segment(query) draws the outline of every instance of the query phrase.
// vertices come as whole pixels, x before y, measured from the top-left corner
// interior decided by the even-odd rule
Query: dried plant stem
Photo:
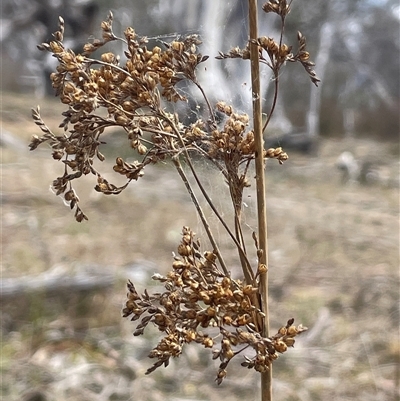
[[[177,171],[185,185],[191,197],[192,201],[195,206],[204,227],[207,233],[209,239],[212,245],[223,270],[228,277],[230,274],[222,257],[221,253],[212,233],[210,227],[202,209],[196,196],[192,189],[190,184],[182,167],[178,157],[173,157],[172,160],[177,170]]]
[[[262,130],[264,132],[266,129],[274,112],[277,102],[278,95],[279,89],[279,69],[278,67],[277,69],[275,64],[272,69],[273,70],[274,80],[274,95],[271,108],[269,114],[268,114]],[[281,48],[283,40],[284,26],[284,17],[281,16],[281,22],[282,22],[280,35],[279,44],[279,48]]]
[[[198,186],[210,207],[217,217],[237,247],[245,280],[246,283],[254,286],[256,285],[255,276],[252,269],[244,247],[244,242],[242,237],[237,237],[233,234],[231,230],[214,205],[211,199],[202,184],[189,157],[187,160],[190,168]],[[256,294],[252,294],[251,296],[252,304],[258,309],[262,308]],[[237,228],[237,224],[238,218],[235,212],[235,228]],[[256,326],[257,324],[256,320],[255,322]],[[239,226],[240,229],[240,223]]]
[[[279,72],[275,70],[274,71],[274,95],[271,108],[269,113],[267,116],[266,120],[262,129],[262,131],[263,133],[266,129],[274,112],[277,102],[279,87]]]
[[[196,80],[191,81],[196,85],[202,94],[203,97],[207,105],[212,123],[214,124],[216,123],[215,116],[215,115],[212,108],[208,98],[205,93],[203,88]]]
[[[267,222],[265,192],[264,159],[263,155],[264,149],[261,100],[259,51],[256,42],[258,35],[257,12],[257,0],[249,0],[250,49],[251,71],[253,106],[253,116],[254,134],[256,146],[256,158],[255,160],[256,174],[257,213],[258,219],[258,237],[260,254],[259,263],[266,265],[266,272],[260,274],[260,284],[261,308],[265,316],[263,326],[262,334],[265,338],[269,336],[268,288],[268,254],[267,231]],[[271,363],[267,372],[261,373],[261,397],[262,401],[272,401],[272,365]]]
[[[245,251],[240,243],[234,235],[227,224],[214,205],[206,190],[203,186],[191,161],[191,159],[180,133],[176,128],[172,121],[165,115],[161,117],[169,122],[182,146],[186,161],[201,192],[205,198],[208,204],[219,220],[237,247],[240,257],[246,282],[249,284],[255,283],[255,277]],[[205,217],[192,189],[181,166],[177,173],[179,173],[182,179],[185,177],[184,182],[194,203],[213,246],[214,246],[216,240],[211,240],[212,235],[208,225],[204,224]],[[230,275],[224,263],[221,264],[225,274]],[[177,168],[176,162],[181,163],[175,158],[174,163]],[[256,307],[260,306],[255,303]],[[216,252],[219,248],[215,248]],[[220,262],[223,259],[219,259]]]
[[[227,224],[218,211],[215,207],[212,201],[207,192],[203,186],[196,172],[194,167],[191,162],[190,158],[186,159],[194,177],[197,184],[201,192],[205,198],[210,207],[229,235],[235,244],[239,252],[240,257],[243,262],[241,266],[245,266],[244,270],[244,274],[246,283],[251,284],[255,283],[255,277],[253,271],[251,270],[251,266],[246,254],[241,245],[232,232]],[[188,181],[184,172],[181,167],[181,171],[177,170],[183,180],[182,172],[185,177],[184,181],[185,185],[189,192],[193,201],[194,194],[189,182]],[[197,205],[194,201],[197,211],[203,213],[200,207],[196,197]],[[221,263],[225,274],[230,275],[226,269],[225,264]],[[202,218],[200,214],[200,217],[207,232],[207,227],[204,223]],[[209,234],[210,241],[214,247],[214,245]],[[255,306],[259,306],[256,302]]]

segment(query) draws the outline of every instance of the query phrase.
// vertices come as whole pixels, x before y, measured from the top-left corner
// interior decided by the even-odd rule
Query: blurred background
[[[218,387],[214,381],[218,365],[205,351],[193,345],[168,367],[145,377],[144,373],[153,362],[146,356],[159,339],[155,329],[138,338],[132,336],[134,325],[120,317],[128,278],[136,283],[138,290],[160,290],[150,281],[153,272],[167,273],[184,224],[197,232],[207,250],[204,232],[182,183],[169,164],[150,167],[144,177],[117,197],[105,197],[93,191],[95,180],[88,176],[75,186],[89,221],[77,224],[71,211],[47,188],[63,170],[45,146],[29,154],[29,137],[40,132],[30,117],[30,109],[40,103],[43,120],[56,133],[65,107],[55,97],[48,78],[56,66],[52,57],[37,50],[36,45],[51,39],[60,14],[66,22],[65,43],[78,53],[85,42],[101,36],[100,23],[111,9],[114,15],[114,32],[121,35],[126,26],[133,26],[138,34],[149,37],[149,46],[161,45],[187,34],[199,34],[203,42],[200,52],[211,57],[199,67],[199,79],[211,101],[225,100],[241,111],[250,113],[251,99],[249,65],[241,60],[218,61],[213,57],[236,46],[245,47],[247,39],[247,1],[178,0],[148,1],[38,0],[2,0],[1,7],[0,41],[1,45],[1,283],[1,396],[6,401],[95,400],[181,400],[259,399],[259,375],[232,363],[227,379]],[[295,348],[281,357],[274,366],[275,400],[397,400],[400,394],[399,295],[399,203],[400,9],[398,1],[372,0],[305,1],[294,0],[285,30],[285,43],[296,45],[298,29],[304,34],[321,83],[316,89],[300,66],[287,64],[280,77],[280,94],[277,109],[265,138],[267,146],[283,146],[290,158],[282,167],[272,160],[267,163],[272,332],[292,318],[310,328],[296,343]],[[199,160],[196,165],[215,203],[227,219],[231,219],[229,199],[221,176]],[[103,151],[107,158],[99,168],[111,182],[118,181],[111,170],[116,156],[135,159],[123,136],[117,130],[109,133]],[[234,276],[239,276],[237,254],[211,212],[207,213]],[[249,238],[256,227],[256,210],[253,186],[246,192],[245,221]],[[204,107],[198,92],[189,87],[181,88],[191,98],[186,113],[188,121],[198,117]],[[280,32],[277,16],[262,14],[260,1],[260,35],[275,36]],[[262,69],[265,112],[270,108],[274,86],[268,70]],[[122,55],[124,47],[112,42],[107,49]]]

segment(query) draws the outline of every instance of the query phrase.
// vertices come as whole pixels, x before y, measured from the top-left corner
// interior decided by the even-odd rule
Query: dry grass
[[[399,220],[398,189],[379,184],[369,187],[341,185],[339,173],[334,168],[335,159],[343,150],[352,149],[356,155],[365,156],[371,153],[383,159],[389,175],[398,179],[398,160],[390,145],[363,141],[325,141],[321,145],[319,157],[308,158],[293,154],[285,165],[268,164],[268,193],[272,310],[280,312],[272,317],[273,330],[284,319],[292,316],[310,328],[310,332],[301,339],[292,354],[284,357],[276,364],[276,400],[355,400],[398,399],[395,376],[399,374],[399,312],[398,307],[399,275]],[[76,187],[91,220],[81,224],[76,223],[71,212],[47,188],[62,166],[49,158],[45,150],[28,154],[29,137],[38,130],[30,120],[29,109],[38,102],[28,96],[2,95],[2,128],[15,134],[26,145],[26,152],[2,147],[2,277],[22,277],[40,273],[58,265],[74,268],[91,264],[120,271],[143,260],[152,261],[162,273],[170,268],[171,255],[179,241],[182,225],[189,225],[196,231],[197,217],[181,183],[168,165],[149,168],[144,178],[118,197],[107,197],[93,191],[94,181],[81,183]],[[106,292],[73,295],[60,299],[53,296],[26,296],[2,305],[2,395],[8,400],[20,400],[25,390],[42,389],[50,400],[74,400],[181,399],[217,400],[226,395],[230,399],[254,399],[255,374],[241,371],[239,378],[234,372],[219,389],[213,385],[214,371],[204,373],[210,361],[195,347],[171,368],[159,371],[152,377],[142,375],[152,363],[145,356],[151,347],[146,338],[133,339],[130,325],[120,319],[120,310],[125,297],[125,283]],[[220,178],[204,166],[198,166],[218,206],[227,211],[228,198],[224,196]],[[40,100],[43,117],[51,128],[56,128],[62,108],[55,99]],[[255,198],[247,197],[246,221],[250,230],[255,228]],[[227,263],[234,271],[237,266],[236,253],[233,248]],[[109,157],[101,171],[112,171],[113,157]],[[226,249],[232,248],[221,234],[218,239]],[[198,234],[205,235],[199,227]]]

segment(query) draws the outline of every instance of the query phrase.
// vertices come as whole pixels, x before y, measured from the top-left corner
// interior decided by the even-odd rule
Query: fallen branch
[[[147,262],[142,264],[136,264],[127,268],[118,269],[117,273],[114,268],[94,265],[84,266],[79,266],[73,270],[67,268],[62,266],[56,266],[38,275],[25,276],[16,278],[3,278],[0,282],[0,300],[4,301],[30,293],[44,292],[48,294],[59,294],[64,295],[69,292],[73,293],[87,291],[92,291],[110,288],[120,280],[125,280],[126,276],[132,275],[132,271],[135,276],[143,272],[143,277],[145,274],[145,270],[148,270],[148,266],[144,266]]]

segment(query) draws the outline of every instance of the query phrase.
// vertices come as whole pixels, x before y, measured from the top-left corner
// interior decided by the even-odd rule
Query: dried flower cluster
[[[196,77],[197,66],[208,59],[198,51],[200,40],[196,34],[148,48],[148,38],[138,36],[133,28],[126,28],[123,37],[115,36],[112,27],[112,13],[101,23],[102,37],[84,45],[82,53],[77,54],[64,46],[64,20],[59,18],[59,28],[52,41],[39,45],[39,50],[51,52],[58,62],[57,70],[51,74],[52,85],[60,99],[67,107],[60,125],[62,133],[55,135],[42,120],[39,107],[32,112],[34,122],[43,131],[43,136],[34,136],[29,146],[32,151],[45,142],[51,146],[53,159],[63,162],[64,174],[53,181],[52,187],[75,211],[75,217],[78,222],[88,219],[79,206],[79,199],[71,183],[85,174],[96,175],[95,190],[107,195],[118,194],[134,181],[142,177],[146,166],[168,159],[172,160],[190,195],[206,231],[213,251],[201,253],[199,241],[188,227],[183,228],[182,239],[170,273],[165,276],[156,273],[152,278],[165,286],[163,292],[150,295],[146,290],[140,296],[132,282],[128,281],[128,299],[122,315],[138,323],[134,335],[141,335],[151,321],[165,335],[150,353],[150,357],[157,360],[147,373],[151,372],[163,365],[167,366],[171,357],[179,357],[184,344],[195,342],[213,350],[213,357],[220,360],[216,381],[220,384],[226,375],[226,368],[234,356],[242,353],[245,358],[242,366],[265,373],[276,358],[294,344],[294,337],[307,329],[300,325],[295,327],[291,318],[274,336],[262,336],[265,315],[261,308],[260,277],[267,272],[267,265],[261,262],[262,250],[258,248],[257,237],[253,234],[258,260],[257,268],[252,267],[247,254],[242,227],[243,192],[250,184],[247,175],[250,164],[256,157],[255,137],[247,115],[236,112],[232,106],[221,101],[212,106]],[[282,43],[284,21],[291,7],[285,0],[274,0],[263,4],[264,12],[280,15],[283,24],[279,42],[270,37],[261,37],[253,41],[259,48],[259,61],[272,69],[275,79],[275,95],[264,125],[265,130],[273,113],[278,91],[279,72],[286,61],[301,62],[314,84],[319,81],[312,68],[304,37],[298,33],[299,51],[293,55],[291,47]],[[232,240],[237,248],[245,282],[232,279],[200,205],[181,165],[181,159],[188,166],[202,195]],[[222,174],[228,186],[234,214],[234,230],[227,224],[204,189],[191,160],[194,153],[210,161]],[[127,179],[124,185],[116,186],[104,178],[95,166],[95,160],[104,161],[105,157],[99,149],[105,144],[102,136],[111,129],[117,129],[123,133],[137,160],[126,160],[117,156],[113,170]],[[187,101],[179,85],[183,81],[201,91],[206,109],[206,115],[189,124],[184,124],[177,113],[172,114],[167,111],[166,103]],[[104,51],[99,58],[92,58],[92,54],[106,44],[118,40],[126,46],[123,56]],[[261,151],[263,159],[274,158],[281,164],[289,158],[281,147]],[[250,58],[250,44],[244,49],[234,48],[228,54],[221,53],[217,58]]]
[[[299,62],[303,65],[313,84],[317,86],[320,80],[313,69],[315,63],[311,61],[309,53],[306,49],[306,38],[298,31],[298,38],[299,46],[298,50],[294,55],[292,52],[292,46],[282,43],[282,33],[278,43],[274,38],[263,36],[258,38],[256,42],[259,47],[259,58],[260,62],[268,66],[273,72],[276,79],[278,76],[278,72],[286,61],[293,62]],[[286,0],[272,0],[265,3],[261,8],[267,13],[274,13],[280,16],[283,26],[286,17],[290,11],[290,2],[288,5]],[[219,53],[218,59],[235,58],[249,59],[250,55],[249,44],[243,49],[236,47],[230,50],[229,53]],[[265,57],[265,52],[268,57]]]
[[[200,153],[213,162],[228,177],[234,172],[242,180],[235,180],[235,185],[247,186],[245,178],[239,171],[240,165],[253,159],[255,151],[253,131],[248,130],[249,118],[246,114],[236,114],[231,106],[219,101],[213,109],[205,97],[209,110],[209,118],[205,121],[200,119],[188,126],[181,123],[178,116],[165,111],[163,101],[174,102],[187,100],[175,86],[179,81],[186,80],[201,88],[196,77],[196,67],[208,58],[197,51],[197,46],[201,43],[196,35],[187,36],[181,40],[163,44],[164,50],[157,46],[150,49],[146,48],[147,37],[139,37],[132,28],[126,28],[123,38],[119,38],[112,32],[112,14],[101,23],[103,40],[97,40],[84,46],[82,54],[76,54],[70,49],[65,48],[63,43],[64,21],[60,18],[58,31],[54,33],[54,40],[40,45],[38,49],[51,52],[58,61],[57,71],[51,74],[52,84],[61,101],[69,107],[63,114],[64,118],[60,126],[64,132],[59,135],[54,134],[42,120],[39,108],[33,110],[33,119],[44,133],[41,137],[34,135],[29,147],[32,151],[47,140],[53,151],[52,155],[55,160],[62,160],[65,166],[63,175],[54,180],[52,186],[56,195],[61,195],[75,210],[76,220],[81,221],[87,218],[78,205],[79,199],[72,187],[72,181],[84,175],[91,174],[98,176],[95,190],[107,194],[118,194],[133,180],[138,180],[144,173],[145,165],[156,163],[168,157],[188,156],[188,150]],[[107,181],[95,167],[94,160],[106,160],[99,148],[104,144],[100,137],[110,128],[119,128],[125,132],[129,145],[142,157],[141,161],[128,162],[118,157],[114,166],[114,171],[126,177],[128,182],[120,188]],[[115,40],[121,40],[126,44],[125,63],[120,63],[120,57],[110,52],[103,53],[98,60],[89,57],[91,53],[107,43]],[[265,151],[265,157],[277,158],[281,163],[289,157],[281,149],[273,150]],[[217,127],[215,115],[218,111],[227,117],[223,127]]]
[[[306,38],[299,31],[297,36],[299,44],[299,48],[296,54],[288,57],[288,61],[293,62],[299,61],[303,66],[312,81],[317,87],[320,80],[313,69],[315,63],[310,60],[310,55],[308,51],[306,51]]]
[[[253,356],[246,356],[242,366],[262,372],[267,370],[273,361],[295,343],[295,336],[307,329],[302,326],[293,326],[293,318],[272,337],[264,338],[256,331],[256,317],[264,317],[263,313],[253,305],[251,299],[253,294],[257,294],[258,288],[229,278],[217,268],[215,253],[210,251],[201,253],[200,244],[195,235],[188,227],[183,227],[182,240],[178,247],[178,254],[173,261],[172,270],[165,276],[156,273],[152,278],[164,284],[165,291],[151,295],[146,291],[140,296],[133,283],[129,281],[126,306],[123,310],[124,318],[132,315],[131,321],[140,321],[133,335],[141,335],[150,322],[155,324],[164,336],[148,356],[158,360],[146,372],[150,373],[162,365],[167,366],[171,357],[178,357],[181,353],[184,345],[193,342],[198,343],[207,348],[213,348],[213,359],[221,360],[216,380],[219,385],[227,374],[226,368],[233,358],[247,349],[253,350]],[[218,348],[214,348],[219,340]]]
[[[290,11],[290,7],[291,1],[288,5],[286,0],[271,0],[263,4],[262,8],[264,12],[269,13],[274,13],[284,18],[287,16]]]

